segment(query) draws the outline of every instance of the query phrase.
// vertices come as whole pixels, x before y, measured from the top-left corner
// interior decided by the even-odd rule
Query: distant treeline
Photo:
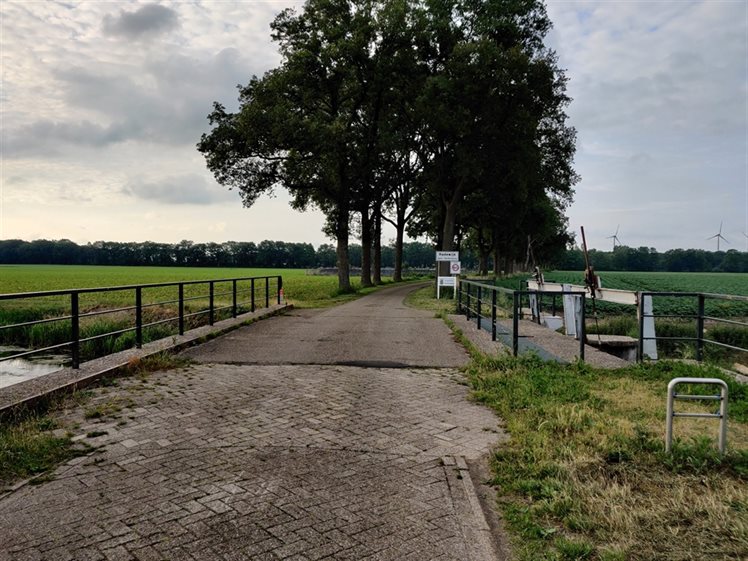
[[[331,268],[336,266],[336,252],[333,244],[322,244],[316,250],[311,243],[291,243],[283,241],[200,243],[185,240],[175,244],[148,242],[96,242],[83,245],[64,240],[0,240],[0,264],[50,264],[223,267],[314,268]],[[613,251],[589,250],[591,264],[599,271],[738,272],[748,272],[748,253],[735,250],[715,252],[692,249],[674,249],[660,254],[653,248],[619,246]],[[434,245],[422,242],[404,243],[404,265],[411,268],[429,268],[434,266]],[[585,261],[581,249],[573,248],[560,253],[553,262],[539,263],[542,269],[585,270]],[[464,269],[477,270],[479,260],[475,251],[464,247],[459,250]],[[395,249],[393,245],[382,246],[382,268],[393,268],[395,263]],[[351,244],[349,250],[353,267],[361,264],[361,245]]]
[[[146,266],[235,267],[298,268],[331,268],[336,266],[336,251],[334,245],[322,244],[316,249],[310,243],[293,243],[266,240],[259,243],[249,242],[195,243],[186,240],[175,244],[148,242],[107,242],[101,241],[80,245],[65,239],[25,241],[21,240],[0,240],[0,264],[56,264]],[[434,266],[435,251],[431,244],[412,242],[404,244],[404,266],[414,268],[425,268]],[[382,267],[394,267],[395,251],[392,246],[382,246]],[[361,264],[361,245],[350,245],[351,262],[355,267]],[[475,259],[467,255],[467,260],[474,263]]]
[[[735,250],[713,252],[695,249],[673,249],[659,254],[656,249],[644,247],[635,248],[620,246],[609,252],[594,250],[589,251],[590,262],[597,271],[632,271],[645,272],[649,271],[670,272],[748,272],[748,253]],[[562,270],[584,270],[585,260],[581,249],[574,248],[569,250],[554,264],[555,268]]]

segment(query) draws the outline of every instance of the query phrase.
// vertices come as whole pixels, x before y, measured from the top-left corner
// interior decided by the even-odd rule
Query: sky
[[[302,213],[290,209],[284,191],[244,209],[238,195],[215,182],[195,144],[209,128],[207,117],[215,100],[236,111],[238,85],[278,65],[280,58],[270,38],[269,24],[280,10],[302,4],[290,1],[75,2],[3,0],[0,4],[0,239],[70,239],[76,242],[111,241],[204,242],[281,240],[291,242],[330,243],[321,230],[324,219],[318,211]],[[582,178],[568,213],[570,230],[578,235],[584,225],[589,247],[610,250],[617,229],[619,243],[633,247],[716,249],[716,240],[706,240],[722,227],[721,249],[748,250],[748,58],[748,3],[743,0],[661,1],[547,1],[547,11],[555,26],[547,38],[568,78],[569,117],[578,134],[575,168]],[[385,231],[385,242],[395,234]]]

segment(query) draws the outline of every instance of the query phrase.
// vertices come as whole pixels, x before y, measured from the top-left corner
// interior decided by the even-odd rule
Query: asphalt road
[[[186,356],[199,362],[217,362],[229,364],[331,364],[376,367],[460,367],[468,361],[467,353],[454,340],[447,326],[441,321],[435,319],[433,313],[408,307],[404,303],[405,297],[417,287],[405,285],[382,290],[346,304],[325,310],[298,310],[245,327],[185,352]]]

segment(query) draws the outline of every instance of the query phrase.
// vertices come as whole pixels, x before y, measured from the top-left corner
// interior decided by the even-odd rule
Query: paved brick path
[[[81,409],[65,413],[66,424],[78,422],[81,438],[102,449],[59,468],[52,481],[21,488],[0,500],[0,558],[11,560],[279,560],[462,560],[495,558],[480,518],[464,460],[480,459],[498,439],[496,418],[490,411],[467,400],[467,389],[454,369],[366,368],[343,366],[196,364],[185,369],[153,374],[146,382],[128,378],[114,388],[100,388],[86,408],[115,404],[122,410],[99,421],[85,420]]]

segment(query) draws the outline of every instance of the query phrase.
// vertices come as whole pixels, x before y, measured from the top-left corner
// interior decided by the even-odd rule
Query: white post
[[[574,298],[574,295],[568,294],[564,294],[562,298],[563,304],[563,310],[565,330],[566,335],[576,337],[577,333],[576,306]],[[571,291],[572,289],[571,285],[563,284],[562,287],[562,292]]]
[[[645,338],[643,342],[643,353],[654,360],[658,360],[657,346],[655,336],[655,320],[653,316],[653,305],[652,296],[648,295],[643,297],[643,311],[644,315],[643,328],[643,335]]]

